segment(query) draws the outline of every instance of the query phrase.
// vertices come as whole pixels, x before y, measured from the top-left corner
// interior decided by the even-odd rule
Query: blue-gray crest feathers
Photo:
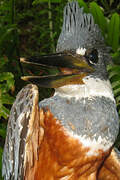
[[[94,20],[92,15],[90,14],[83,13],[83,8],[80,8],[78,4],[78,2],[74,1],[72,2],[68,2],[64,10],[64,18],[62,30],[58,40],[57,48],[57,52],[60,52],[66,50],[75,50],[80,47],[84,47],[99,46],[104,44],[104,39],[101,34],[100,30],[97,24],[94,23]]]

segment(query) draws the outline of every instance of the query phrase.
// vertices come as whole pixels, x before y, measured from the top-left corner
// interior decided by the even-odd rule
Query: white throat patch
[[[60,96],[70,98],[75,97],[76,99],[77,100],[83,98],[87,98],[91,99],[95,97],[95,96],[100,97],[104,96],[105,97],[109,98],[113,101],[115,101],[110,82],[108,81],[110,80],[105,81],[107,80],[102,80],[98,78],[86,77],[83,80],[84,84],[80,85],[82,84],[70,85],[66,85],[55,89],[55,95],[58,94]]]

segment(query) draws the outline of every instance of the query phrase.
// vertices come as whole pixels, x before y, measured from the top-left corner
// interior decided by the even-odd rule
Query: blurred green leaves
[[[14,90],[14,77],[12,73],[8,72],[3,72],[1,73],[0,74],[0,118],[2,117],[6,119],[6,117],[7,119],[9,115],[9,111],[7,107],[5,106],[8,105],[9,105],[13,103],[14,99],[9,93],[9,92]]]
[[[14,100],[13,94],[14,90],[14,76],[13,72],[17,72],[18,68],[17,64],[16,66],[12,64],[18,63],[17,62],[16,55],[18,53],[16,53],[18,46],[18,37],[17,26],[14,22],[14,5],[13,0],[10,0],[8,3],[6,0],[2,0],[0,3],[0,119],[2,118],[7,119],[9,116],[9,112]],[[15,76],[18,76],[18,72],[17,75]],[[1,133],[1,128],[0,131]]]
[[[104,35],[105,31],[106,33],[107,25],[107,21],[104,15],[103,10],[99,5],[98,7],[98,4],[94,2],[91,2],[90,5],[90,12],[93,16],[96,24],[97,23],[98,24],[100,28]]]
[[[84,12],[88,13],[89,11],[89,7],[88,9],[87,3],[84,2],[84,0],[78,0],[79,6],[82,8],[84,8]]]
[[[0,57],[0,120],[1,118],[1,117],[7,119],[9,115],[9,110],[7,106],[9,105],[13,105],[12,104],[14,100],[15,99],[11,96],[13,95],[9,95],[14,91],[14,75],[10,72],[4,72],[4,70],[5,70],[8,63],[8,58],[4,56],[2,57]]]
[[[112,86],[114,94],[116,101],[117,109],[120,117],[120,65],[109,65],[108,68],[109,76]]]
[[[114,13],[111,18],[108,25],[108,35],[107,39],[108,43],[112,48],[115,52],[119,47],[120,49],[120,44],[119,46],[120,40],[120,16],[116,13]]]
[[[5,139],[6,133],[6,124],[2,123],[0,125],[0,136]],[[1,142],[0,144],[1,146]]]
[[[35,5],[42,3],[50,3],[48,2],[53,3],[60,3],[62,1],[60,0],[34,0],[32,4]]]
[[[0,172],[2,172],[2,156],[3,150],[0,146]],[[1,173],[0,174],[0,180],[2,180],[3,179]]]

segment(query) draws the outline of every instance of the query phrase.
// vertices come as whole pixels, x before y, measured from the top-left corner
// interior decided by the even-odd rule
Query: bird
[[[31,66],[33,68],[57,68],[58,72],[52,75],[30,76],[23,76],[22,79],[30,82],[31,83],[22,88],[16,97],[16,99],[12,106],[8,122],[6,138],[2,161],[2,174],[5,180],[90,180],[120,180],[120,153],[114,145],[119,131],[119,118],[116,108],[116,104],[106,68],[111,58],[109,54],[109,48],[105,45],[105,41],[97,24],[95,24],[92,14],[85,14],[83,8],[80,8],[77,1],[73,1],[67,3],[64,9],[64,16],[62,29],[58,41],[56,49],[56,53],[52,54],[33,57],[21,58],[21,63]],[[54,88],[55,92],[53,96],[45,99],[39,102],[39,92],[38,87]]]

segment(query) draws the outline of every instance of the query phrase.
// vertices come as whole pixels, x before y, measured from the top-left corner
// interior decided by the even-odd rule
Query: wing
[[[6,140],[4,148],[3,157],[3,159],[2,174],[5,180],[13,179],[16,180],[20,180],[24,179],[26,172],[27,169],[31,168],[34,164],[34,162],[39,158],[37,157],[38,151],[38,147],[40,147],[41,140],[43,136],[43,131],[39,123],[39,118],[38,97],[38,90],[36,86],[31,84],[29,84],[19,92],[13,105],[11,111],[8,123]]]
[[[120,153],[115,147],[111,152],[111,153],[106,160],[105,160],[103,165],[101,169],[100,170],[98,178],[98,180],[120,180]]]

